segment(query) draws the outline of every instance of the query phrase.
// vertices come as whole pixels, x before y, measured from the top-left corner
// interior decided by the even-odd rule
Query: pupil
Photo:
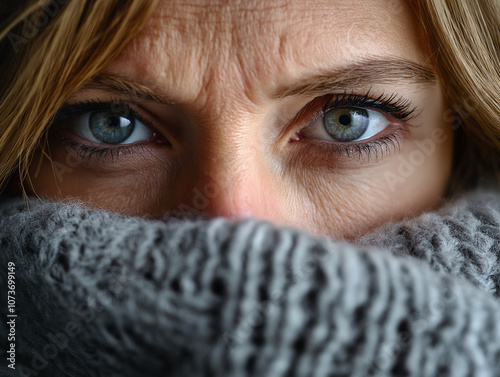
[[[109,118],[108,116],[108,120],[107,122],[109,127],[114,128],[116,129],[121,127],[120,123],[120,119],[118,117],[114,116],[110,116]]]
[[[350,116],[344,114],[339,117],[339,121],[343,126],[347,126],[351,123],[351,119]]]

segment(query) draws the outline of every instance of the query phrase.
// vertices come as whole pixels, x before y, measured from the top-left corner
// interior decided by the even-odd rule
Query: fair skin
[[[67,99],[70,105],[87,101],[108,103],[80,108],[79,114],[54,125],[49,140],[50,157],[35,156],[30,173],[32,193],[54,199],[76,198],[91,205],[129,215],[160,218],[172,211],[190,212],[238,219],[251,216],[340,238],[351,238],[383,223],[414,215],[438,204],[446,189],[452,162],[452,127],[444,115],[447,108],[428,44],[409,3],[403,0],[270,0],[262,1],[164,0],[144,29],[99,78]],[[111,129],[100,126],[112,117],[129,129],[132,118],[136,125],[129,138],[105,139]],[[127,81],[128,92],[118,84]]]

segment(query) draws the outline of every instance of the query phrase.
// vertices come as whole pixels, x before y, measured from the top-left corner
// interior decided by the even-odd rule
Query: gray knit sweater
[[[154,376],[197,377],[206,376],[313,377],[342,376],[454,376],[500,376],[500,304],[498,300],[500,280],[500,195],[475,192],[434,213],[387,226],[350,244],[309,235],[301,231],[250,219],[235,223],[222,218],[207,220],[172,219],[162,222],[126,217],[73,205],[32,201],[28,210],[20,199],[4,198],[0,206],[1,376],[91,377],[96,376],[145,377]],[[14,321],[8,316],[8,283],[15,283]],[[8,278],[8,262],[14,262],[15,280]],[[6,341],[14,333],[15,341]]]

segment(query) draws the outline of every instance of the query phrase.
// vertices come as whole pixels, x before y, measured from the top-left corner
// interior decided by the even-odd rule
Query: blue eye
[[[129,144],[141,141],[147,141],[152,137],[153,131],[146,126],[132,114],[128,115],[124,115],[111,111],[96,111],[85,113],[74,118],[69,123],[69,127],[75,134],[84,139],[95,143],[117,145]]]
[[[127,140],[132,133],[135,127],[135,123],[133,118],[126,118],[110,112],[92,112],[88,118],[88,127],[94,137],[102,143],[113,144],[119,144]]]
[[[316,139],[323,139],[340,142],[352,142],[366,140],[376,135],[386,129],[391,123],[388,118],[378,111],[355,107],[340,107],[325,112],[322,117],[318,118],[305,128],[301,130],[301,134],[306,137]]]

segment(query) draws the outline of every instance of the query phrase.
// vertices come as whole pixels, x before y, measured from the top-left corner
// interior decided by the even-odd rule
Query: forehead
[[[134,77],[140,77],[150,85],[167,82],[171,90],[184,93],[187,99],[196,95],[212,80],[230,80],[235,85],[239,82],[243,88],[258,85],[278,86],[284,75],[290,80],[300,78],[304,70],[335,68],[371,57],[385,57],[405,58],[423,64],[427,61],[426,43],[411,6],[411,0],[168,0],[162,0],[144,29],[125,50],[112,67],[112,71]]]

